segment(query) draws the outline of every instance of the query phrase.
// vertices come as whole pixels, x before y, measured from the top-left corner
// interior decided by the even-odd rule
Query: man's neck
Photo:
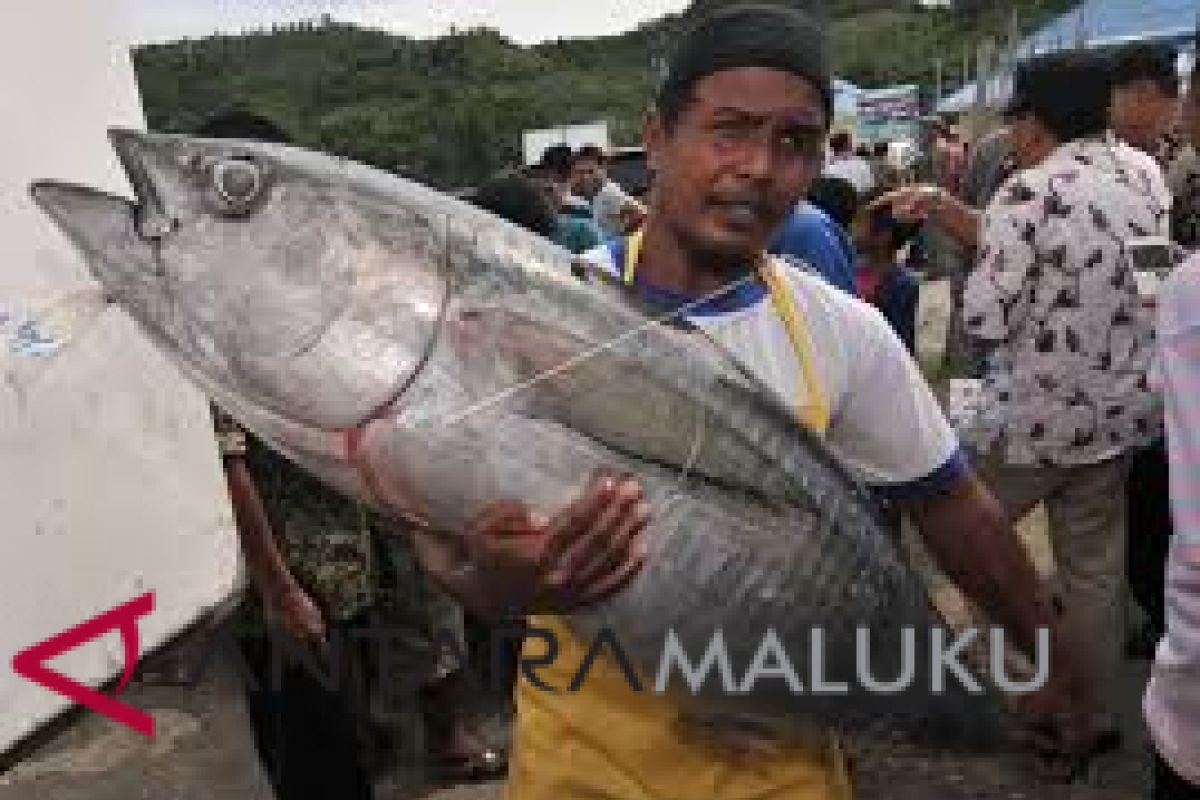
[[[708,264],[684,247],[666,226],[652,224],[653,220],[648,220],[645,230],[641,256],[637,269],[637,274],[640,280],[650,285],[691,297],[700,297],[719,290],[750,270],[748,263],[743,270],[731,269],[729,262]]]

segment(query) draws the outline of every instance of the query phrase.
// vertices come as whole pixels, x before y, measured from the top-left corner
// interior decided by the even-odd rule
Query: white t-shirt
[[[779,265],[790,280],[799,315],[806,326],[814,356],[814,368],[830,409],[830,424],[825,440],[833,455],[865,483],[896,500],[937,493],[961,479],[968,468],[957,439],[920,370],[882,315],[872,306],[846,294],[793,262],[779,261]],[[766,289],[755,283],[710,307],[701,307],[688,315],[688,320],[708,332],[792,408],[813,398],[789,335]],[[618,245],[607,245],[587,254],[590,260],[611,275],[620,277],[616,259],[623,258]]]
[[[874,188],[875,182],[874,173],[869,163],[863,159],[856,156],[830,160],[824,171],[825,176],[841,178],[852,184],[860,196],[869,192]]]

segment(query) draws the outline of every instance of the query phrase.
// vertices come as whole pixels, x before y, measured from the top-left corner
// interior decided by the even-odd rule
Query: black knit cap
[[[800,11],[782,6],[751,3],[739,3],[720,7],[701,16],[681,38],[671,59],[667,76],[658,93],[658,104],[661,110],[690,96],[690,87],[705,77],[724,70],[751,67],[770,68],[790,73],[811,82],[821,95],[827,120],[831,123],[833,115],[833,90],[824,33],[812,19]]]

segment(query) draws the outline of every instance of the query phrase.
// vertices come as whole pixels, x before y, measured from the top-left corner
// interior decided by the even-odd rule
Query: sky
[[[135,44],[201,36],[215,32],[232,32],[329,14],[335,19],[416,37],[436,36],[447,32],[452,25],[463,28],[485,25],[524,45],[552,39],[611,34],[631,30],[643,22],[685,9],[689,0],[168,0],[116,0],[120,19],[126,37]]]

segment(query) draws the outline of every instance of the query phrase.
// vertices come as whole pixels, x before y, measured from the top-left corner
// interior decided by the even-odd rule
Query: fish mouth
[[[33,201],[80,250],[94,257],[102,256],[107,245],[111,244],[116,236],[128,232],[130,220],[135,211],[135,205],[128,200],[91,187],[51,180],[41,180],[31,184],[29,190]]]
[[[32,183],[29,190],[33,200],[80,249],[92,255],[102,255],[106,245],[112,245],[117,232],[130,233],[129,220],[133,221],[133,232],[148,242],[160,240],[174,230],[176,225],[167,212],[149,166],[148,135],[131,130],[114,128],[108,131],[109,138],[136,198],[132,201],[93,188],[55,180],[43,180]]]
[[[149,166],[149,138],[146,133],[122,128],[110,128],[107,132],[110,143],[114,150],[137,199],[134,216],[138,233],[143,238],[152,241],[162,239],[176,229],[177,223],[169,214]]]

